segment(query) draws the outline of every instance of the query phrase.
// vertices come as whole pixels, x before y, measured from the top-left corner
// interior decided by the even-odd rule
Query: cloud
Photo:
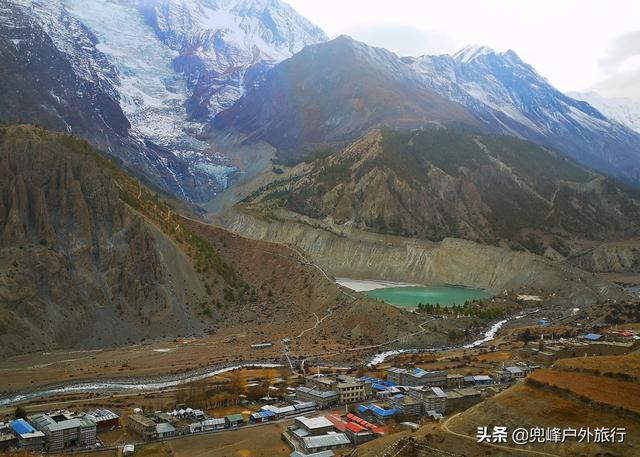
[[[630,32],[616,37],[609,45],[606,56],[599,61],[604,70],[610,73],[616,72],[626,61],[636,56],[640,56],[640,30]]]
[[[640,101],[640,68],[637,69],[618,73],[591,87],[591,89],[606,97],[629,97],[634,98]]]
[[[405,24],[386,24],[369,24],[352,26],[342,32],[358,40],[365,42],[370,45],[386,48],[401,56],[418,56],[426,54],[441,54],[450,52],[455,49],[455,43],[450,37],[443,33],[433,30],[424,30]]]
[[[589,90],[593,90],[606,97],[631,97],[640,100],[640,30],[638,30],[620,35],[613,39],[608,46],[606,55],[602,58],[598,62],[603,72],[607,75],[604,79],[590,87]]]

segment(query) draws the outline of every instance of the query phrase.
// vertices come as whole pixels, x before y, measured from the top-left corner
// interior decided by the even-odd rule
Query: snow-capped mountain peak
[[[454,54],[453,57],[455,60],[461,63],[468,63],[478,58],[486,55],[495,54],[495,51],[489,47],[476,44],[472,44],[464,47]]]
[[[32,105],[38,109],[27,110],[19,117],[59,130],[69,131],[84,137],[146,174],[170,192],[195,201],[209,198],[227,186],[228,178],[236,171],[225,158],[209,144],[196,138],[208,119],[235,102],[247,88],[257,84],[265,71],[310,44],[326,40],[326,35],[285,3],[273,0],[0,0],[0,53],[6,41],[9,45],[13,66],[32,72],[39,80]],[[14,113],[21,102],[4,102],[7,112]],[[61,74],[43,81],[54,72],[46,68],[56,64]],[[32,48],[41,54],[36,72]],[[28,40],[31,49],[19,48]],[[12,81],[12,85],[21,85],[22,81]]]
[[[179,54],[174,63],[175,69],[186,77],[187,84],[194,94],[189,104],[191,116],[198,118],[209,118],[232,105],[244,92],[246,86],[252,84],[263,70],[291,56],[306,46],[328,40],[323,31],[298,14],[292,7],[278,0],[160,0],[153,2],[134,0],[134,2],[156,34],[164,43]]]
[[[587,103],[563,94],[512,50],[497,53],[489,48],[475,45],[465,47],[454,55],[424,56],[407,62],[421,76],[426,85],[440,94],[467,107],[492,130],[517,136],[555,147],[583,163],[631,182],[640,182],[640,170],[638,159],[640,148],[640,136],[619,123],[611,120],[600,111]]]

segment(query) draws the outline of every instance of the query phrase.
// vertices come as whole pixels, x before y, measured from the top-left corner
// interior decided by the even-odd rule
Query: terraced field
[[[533,372],[527,379],[527,383],[536,386],[542,385],[561,390],[576,395],[584,400],[597,402],[603,405],[616,407],[640,414],[640,383],[622,381],[609,377],[583,373],[552,369],[544,369]]]
[[[600,375],[613,377],[629,381],[640,381],[640,351],[626,356],[604,356],[595,358],[591,357],[566,359],[560,360],[554,364],[554,368],[564,370],[585,372]]]
[[[447,424],[451,431],[474,438],[478,426],[505,426],[512,430],[517,427],[574,427],[611,427],[626,428],[626,437],[624,443],[584,444],[574,442],[561,444],[545,443],[530,444],[519,449],[564,456],[591,455],[627,456],[636,454],[640,444],[640,383],[631,380],[637,371],[637,353],[626,356],[593,357],[561,360],[553,368],[534,371],[526,380],[452,418]]]

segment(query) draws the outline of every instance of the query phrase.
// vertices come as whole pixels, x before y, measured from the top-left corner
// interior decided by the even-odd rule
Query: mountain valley
[[[607,98],[588,90],[568,92],[555,74],[550,81],[519,55],[547,72],[540,57],[514,39],[517,50],[470,45],[449,54],[406,56],[336,33],[340,26],[323,30],[282,0],[0,0],[0,417],[0,449],[60,455],[202,457],[316,456],[311,449],[328,448],[327,457],[539,455],[627,456],[637,447],[640,329],[640,105],[635,98]],[[532,441],[515,448],[508,441],[478,442],[481,427],[535,430],[539,427],[620,427],[629,434],[627,442],[593,444]],[[54,439],[54,432],[79,421],[92,437]],[[363,22],[382,6],[371,3],[357,15]],[[116,421],[103,428],[98,425],[104,416]]]

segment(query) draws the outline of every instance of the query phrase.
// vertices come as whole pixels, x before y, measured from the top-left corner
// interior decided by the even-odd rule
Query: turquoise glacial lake
[[[399,287],[383,288],[364,292],[371,297],[400,307],[415,308],[420,304],[439,304],[442,306],[449,306],[463,304],[467,301],[490,298],[493,295],[483,290],[449,286],[441,286],[437,287]]]

